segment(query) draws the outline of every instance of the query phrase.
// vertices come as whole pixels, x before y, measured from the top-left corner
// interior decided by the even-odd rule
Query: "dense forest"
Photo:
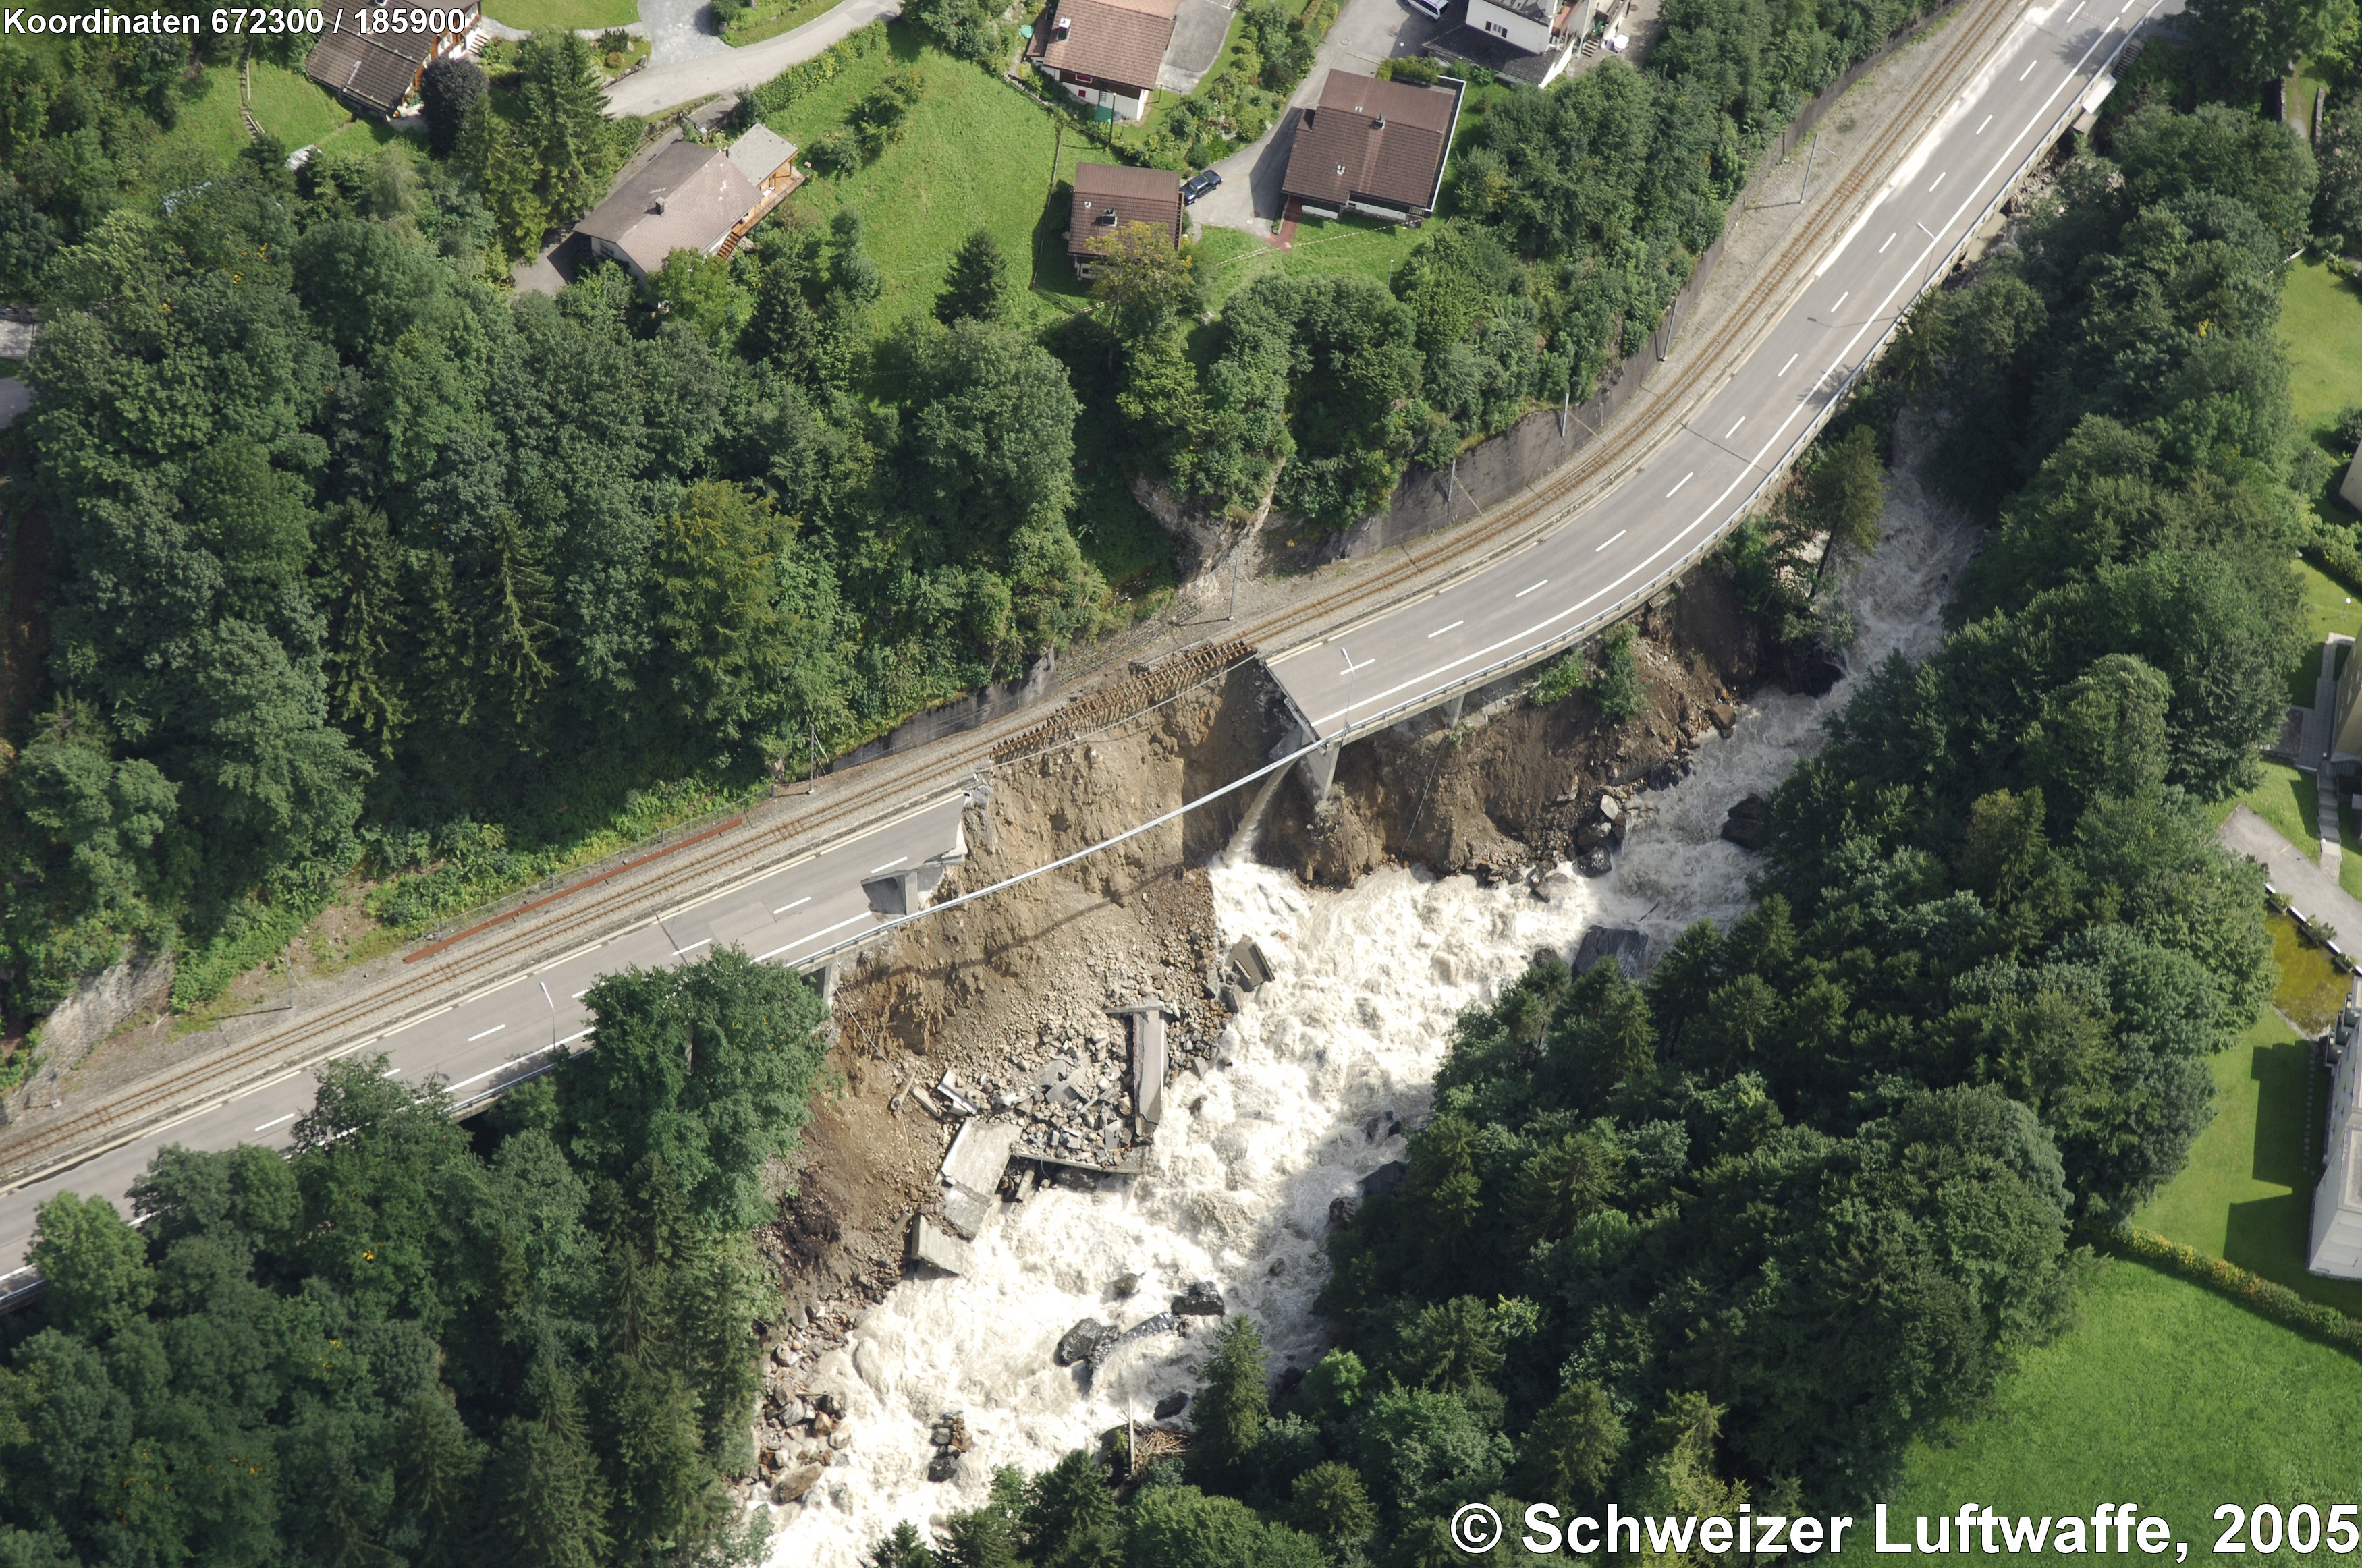
[[[509,263],[597,199],[642,127],[603,119],[591,45],[555,33],[428,73],[428,152],[325,152],[292,172],[267,138],[226,168],[180,168],[162,136],[202,61],[164,40],[0,48],[0,293],[39,304],[44,323],[12,506],[39,505],[50,536],[48,693],[5,739],[0,863],[20,889],[0,918],[6,1012],[35,1017],[133,941],[184,953],[175,994],[190,1005],[279,947],[358,867],[376,884],[370,912],[398,928],[437,918],[565,861],[568,844],[658,805],[728,800],[788,756],[830,755],[1109,624],[1116,606],[1075,536],[1076,429],[1088,402],[1118,425],[1131,466],[1206,506],[1245,516],[1266,498],[1329,527],[1382,502],[1410,461],[1437,463],[1541,401],[1580,396],[1657,322],[1770,135],[1800,99],[1926,7],[1917,0],[1676,0],[1645,71],[1613,63],[1545,94],[1491,92],[1456,160],[1454,207],[1388,286],[1353,278],[1263,280],[1207,321],[1187,248],[1141,242],[1103,268],[1088,311],[1037,332],[1011,304],[1012,268],[987,237],[971,246],[932,317],[887,323],[858,219],[769,221],[727,262],[680,253],[643,291],[600,267],[554,298],[508,289]],[[855,165],[894,138],[915,82],[891,75],[816,163]],[[915,22],[974,58],[976,17],[956,6],[921,8]]]
[[[764,1168],[792,1143],[824,1053],[820,1000],[797,977],[729,950],[683,970],[608,976],[589,993],[597,1048],[509,1095],[492,1113],[498,1135],[455,1124],[439,1088],[411,1089],[381,1076],[382,1058],[329,1064],[290,1158],[263,1148],[163,1152],[135,1188],[136,1230],[105,1198],[62,1196],[42,1206],[32,1256],[50,1285],[39,1309],[0,1319],[0,1562],[17,1568],[195,1562],[547,1565],[742,1562],[755,1547],[724,1485],[751,1468],[757,1320],[777,1311],[773,1283],[750,1231],[769,1214]]]
[[[1776,797],[1755,909],[1727,930],[1694,926],[1635,985],[1611,962],[1579,976],[1548,960],[1459,1022],[1400,1188],[1369,1195],[1330,1244],[1333,1272],[1319,1303],[1337,1346],[1300,1381],[1273,1390],[1253,1325],[1232,1319],[1201,1368],[1190,1449],[1116,1496],[1085,1453],[1037,1476],[1002,1474],[988,1507],[877,1544],[878,1567],[1461,1562],[1444,1523],[1462,1502],[1664,1512],[1853,1508],[1880,1495],[1911,1443],[1975,1414],[2015,1354],[2065,1321],[2090,1234],[2124,1217],[2178,1169],[2213,1105],[2208,1064],[2268,1003],[2273,974],[2257,873],[2215,848],[2202,805],[2245,786],[2299,646],[2290,558],[2311,539],[2321,465],[2292,424],[2276,326],[2283,268],[2315,209],[2315,171],[2305,143],[2248,105],[2198,102],[2179,50],[2128,83],[2123,105],[2025,215],[2015,242],[1915,311],[1903,341],[1824,447],[1866,450],[1906,408],[1934,432],[1938,482],[1992,523],[1935,657],[1873,670]],[[1758,556],[1791,535],[1775,517],[1751,536]],[[1494,1559],[1528,1561],[1511,1533]]]

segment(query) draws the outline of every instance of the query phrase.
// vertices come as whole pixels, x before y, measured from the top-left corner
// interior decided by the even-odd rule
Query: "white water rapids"
[[[1386,1113],[1417,1121],[1454,1016],[1492,999],[1541,946],[1567,953],[1591,925],[1639,926],[1660,944],[1702,916],[1726,922],[1744,910],[1748,856],[1717,836],[1727,807],[1749,792],[1769,793],[1818,742],[1820,720],[1850,692],[1851,674],[1821,700],[1770,692],[1746,707],[1732,737],[1701,745],[1687,778],[1643,801],[1613,872],[1546,902],[1527,887],[1388,867],[1345,891],[1308,890],[1285,873],[1245,861],[1211,867],[1213,896],[1225,939],[1256,937],[1276,971],[1233,1021],[1227,1066],[1173,1085],[1150,1169],[1124,1190],[1043,1189],[1020,1207],[1002,1206],[975,1244],[971,1275],[906,1280],[858,1321],[848,1346],[822,1359],[813,1386],[844,1397],[853,1441],[775,1534],[770,1563],[855,1568],[870,1545],[905,1518],[925,1529],[947,1513],[983,1502],[995,1466],[1045,1467],[1131,1415],[1145,1422],[1161,1395],[1193,1388],[1213,1320],[1197,1318],[1195,1336],[1154,1335],[1119,1351],[1094,1379],[1052,1362],[1058,1337],[1086,1317],[1129,1328],[1196,1279],[1218,1281],[1228,1310],[1257,1321],[1273,1369],[1310,1366],[1324,1348],[1323,1326],[1309,1311],[1323,1278],[1329,1204],[1405,1149]],[[1897,474],[1882,547],[1844,591],[1859,632],[1848,662],[1859,673],[1893,651],[1922,657],[1940,638],[1939,607],[1970,540]],[[975,1442],[952,1483],[928,1483],[929,1426],[944,1411],[962,1411]],[[1136,1294],[1118,1299],[1111,1283],[1127,1272],[1141,1275]]]

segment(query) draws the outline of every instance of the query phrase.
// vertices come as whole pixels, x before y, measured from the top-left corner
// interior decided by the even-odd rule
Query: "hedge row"
[[[2115,1249],[2131,1257],[2153,1264],[2235,1299],[2265,1316],[2362,1355],[2362,1321],[2323,1304],[2307,1300],[2288,1287],[2145,1229],[2123,1223],[2113,1231],[2110,1239]]]
[[[736,113],[744,129],[833,80],[855,63],[884,53],[889,46],[885,22],[881,20],[857,30],[811,59],[789,68],[770,81],[747,92]]]

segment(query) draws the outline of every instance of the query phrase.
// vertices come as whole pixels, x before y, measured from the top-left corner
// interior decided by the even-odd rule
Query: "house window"
[[[1508,28],[1488,20],[1483,23],[1483,29],[1488,33],[1506,38],[1508,36]]]

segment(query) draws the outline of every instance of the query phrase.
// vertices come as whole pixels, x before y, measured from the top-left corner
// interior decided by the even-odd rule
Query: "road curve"
[[[2025,166],[2075,114],[2130,33],[2152,16],[2179,11],[2181,0],[2060,0],[2025,11],[2003,45],[1895,171],[1884,188],[1812,271],[1809,283],[1731,374],[1615,489],[1550,521],[1529,544],[1422,595],[1267,657],[1275,674],[1318,735],[1328,738],[1418,709],[1454,689],[1531,660],[1651,592],[1735,522],[1816,428],[1911,304],[1947,272],[1956,253]]]
[[[584,1030],[578,993],[596,972],[692,957],[709,939],[789,962],[862,930],[864,877],[957,855],[960,798],[949,783],[1032,720],[1021,715],[822,784],[820,801],[767,817],[590,892],[571,889],[546,911],[502,927],[245,1040],[50,1128],[26,1130],[19,1149],[45,1150],[0,1189],[0,1301],[30,1235],[33,1208],[60,1190],[121,1196],[160,1147],[285,1143],[292,1120],[311,1100],[310,1066],[320,1059],[380,1049],[408,1082],[440,1075],[462,1099],[515,1079],[551,1042],[575,1043]],[[1433,551],[1338,586],[1243,630],[1267,647],[1307,631],[1318,638],[1277,657],[1281,678],[1328,735],[1368,723],[1381,705],[1399,705],[1580,624],[1712,534],[1778,460],[1777,435],[1758,435],[1758,418],[1800,431],[1830,396],[1782,375],[1769,348],[1746,349],[1756,315],[1781,308],[1776,277],[1757,287],[1721,327],[1738,371],[1633,473],[1611,473],[1598,446],[1545,484],[1436,541],[1436,549],[1464,559],[1521,539],[1494,565],[1332,632],[1339,622],[1429,577]],[[1983,205],[1952,196],[1954,182],[1993,182],[1983,162],[1936,180],[1941,154],[1990,111],[1993,149],[2047,104],[2066,105],[2127,23],[2167,6],[2121,1],[2114,20],[2078,28],[2072,0],[2022,17],[2000,70],[1989,66],[1847,237],[1799,306],[1768,327],[1770,341],[1798,333],[1798,366],[1857,364],[1902,305],[1941,270],[1924,238],[1915,271],[1881,271],[1921,204],[1947,240]],[[1882,295],[1864,310],[1844,294],[1865,249]],[[1770,403],[1721,416],[1737,388],[1769,385]],[[1826,237],[1772,263],[1783,275],[1809,268]],[[1991,103],[1964,117],[1959,105],[1995,94],[2021,112],[2014,120]],[[1850,213],[1861,196],[1836,192],[1835,212]],[[1321,651],[1339,666],[1324,697]],[[1694,516],[1683,510],[1712,492],[1717,505]],[[1702,374],[1724,361],[1719,348],[1701,357]]]

